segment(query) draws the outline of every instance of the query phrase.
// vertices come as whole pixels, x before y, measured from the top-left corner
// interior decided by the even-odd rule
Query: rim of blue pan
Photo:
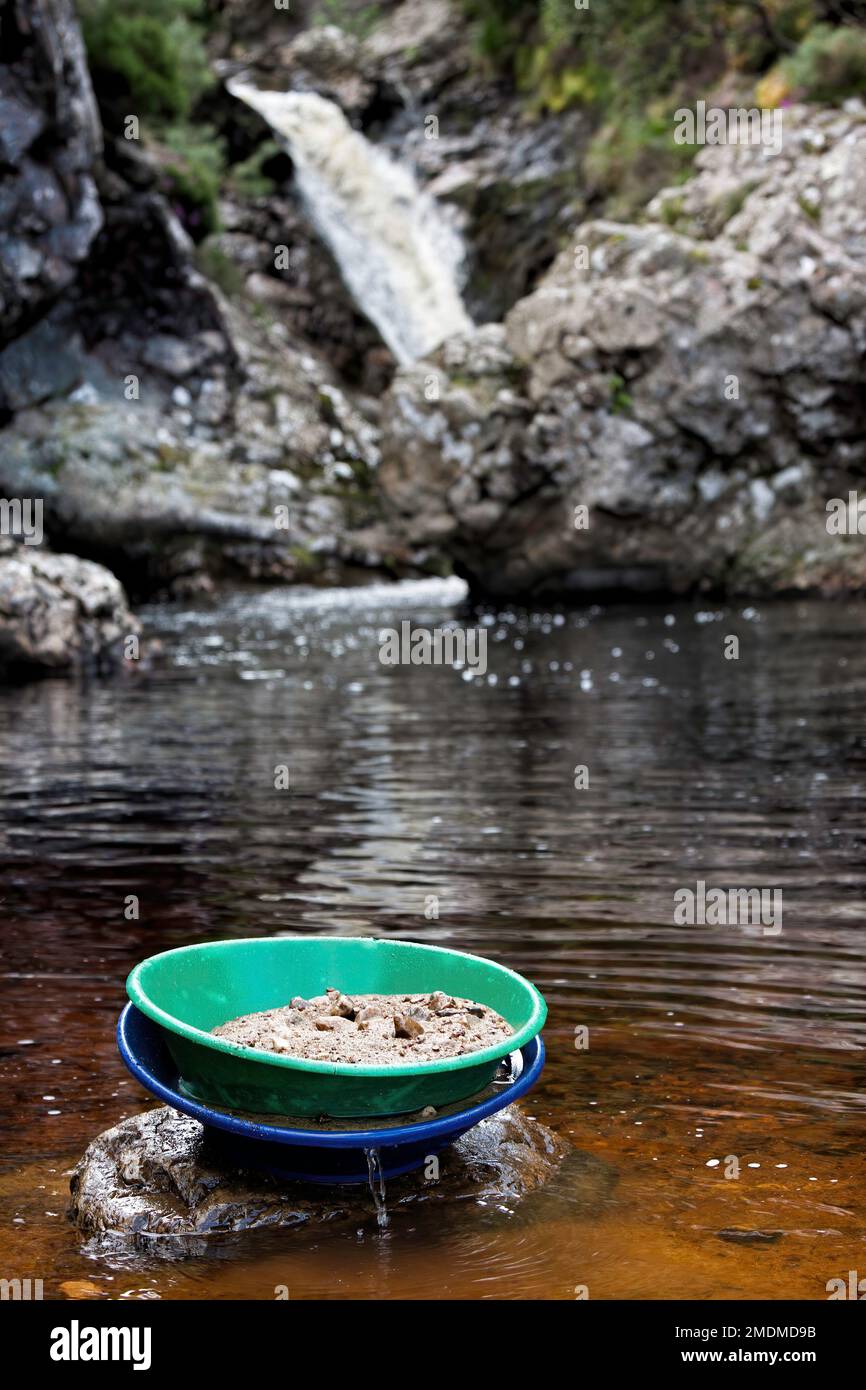
[[[461,1133],[510,1104],[528,1091],[538,1079],[544,1064],[545,1050],[541,1034],[530,1040],[521,1050],[523,1065],[521,1075],[486,1100],[438,1119],[383,1129],[316,1131],[261,1123],[208,1107],[183,1095],[176,1087],[178,1079],[173,1063],[168,1059],[164,1069],[153,1070],[138,1057],[134,1032],[153,1038],[164,1049],[158,1026],[128,1002],[120,1015],[116,1033],[118,1049],[128,1070],[146,1089],[169,1105],[202,1123],[247,1138],[315,1148],[338,1148],[393,1147],[448,1135],[459,1129]]]

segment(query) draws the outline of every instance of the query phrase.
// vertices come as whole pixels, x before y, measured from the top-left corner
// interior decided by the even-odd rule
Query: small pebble
[[[394,1014],[394,1030],[395,1036],[412,1040],[423,1037],[425,1031],[422,1023],[411,1014]]]

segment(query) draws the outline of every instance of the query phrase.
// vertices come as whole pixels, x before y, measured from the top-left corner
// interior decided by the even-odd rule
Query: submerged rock
[[[727,1228],[716,1232],[718,1238],[731,1243],[749,1245],[765,1245],[777,1243],[785,1233],[780,1230],[754,1230],[735,1228]]]
[[[43,548],[0,541],[0,663],[17,666],[56,669],[120,661],[122,638],[139,632],[139,624],[129,612],[120,582],[101,565],[69,555],[52,554]]]
[[[210,1237],[230,1235],[267,1227],[290,1227],[308,1223],[358,1222],[369,1216],[372,1198],[364,1187],[322,1187],[286,1182],[250,1171],[232,1171],[218,1166],[200,1124],[166,1106],[129,1118],[95,1138],[72,1173],[72,1218],[84,1234],[109,1244],[137,1248],[168,1259],[202,1254]],[[389,1205],[472,1199],[492,1207],[521,1201],[554,1177],[569,1148],[543,1125],[511,1107],[484,1121],[439,1156],[440,1179],[427,1182],[422,1171],[387,1181]]]

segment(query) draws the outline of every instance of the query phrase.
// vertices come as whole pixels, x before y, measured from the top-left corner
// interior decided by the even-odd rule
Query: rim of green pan
[[[383,1078],[459,1070],[503,1057],[522,1047],[541,1030],[547,1018],[547,1004],[537,988],[523,976],[493,960],[470,953],[427,944],[386,938],[332,937],[317,938],[304,935],[293,937],[230,938],[214,942],[196,943],[158,953],[137,964],[126,979],[127,994],[138,1009],[170,1031],[215,1051],[292,1070],[323,1074]],[[532,1012],[529,1020],[509,1037],[490,1047],[456,1057],[434,1061],[382,1066],[329,1062],[290,1057],[232,1042],[189,1024],[166,1012],[150,1000],[141,982],[141,975],[151,963],[165,958],[233,944],[251,944],[258,942],[316,940],[353,942],[367,940],[382,941],[383,945],[456,957],[482,964],[516,980],[532,1001]]]

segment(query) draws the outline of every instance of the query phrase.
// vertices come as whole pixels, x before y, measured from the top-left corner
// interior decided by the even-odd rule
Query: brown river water
[[[866,653],[863,604],[677,605],[486,611],[489,674],[379,664],[378,632],[406,618],[431,627],[454,615],[453,588],[432,586],[310,595],[285,590],[242,594],[210,608],[145,610],[147,628],[164,646],[149,668],[102,683],[50,679],[0,690],[0,840],[2,1115],[0,1276],[43,1278],[45,1298],[65,1297],[83,1279],[111,1298],[272,1298],[279,1283],[295,1298],[573,1298],[580,1285],[594,1298],[826,1298],[827,1281],[866,1271],[864,878],[866,874]],[[130,966],[150,953],[199,939],[294,932],[396,935],[488,954],[533,978],[549,1002],[547,1070],[523,1107],[600,1165],[608,1178],[589,1194],[573,1165],[523,1205],[492,1212],[466,1200],[425,1213],[398,1206],[380,1231],[371,1197],[356,1221],[213,1241],[211,1254],[183,1261],[99,1253],[68,1222],[68,1170],[93,1135],[149,1104],[116,1055],[113,1032]],[[782,930],[673,923],[674,891],[708,885],[783,890]],[[291,791],[274,791],[275,765],[290,766]],[[740,635],[739,660],[722,655],[727,634]],[[125,898],[140,897],[140,920],[125,920]],[[429,894],[439,897],[439,920],[424,917]],[[575,789],[575,766],[589,768],[589,787]],[[589,1048],[575,1046],[578,1028],[589,1028]]]

